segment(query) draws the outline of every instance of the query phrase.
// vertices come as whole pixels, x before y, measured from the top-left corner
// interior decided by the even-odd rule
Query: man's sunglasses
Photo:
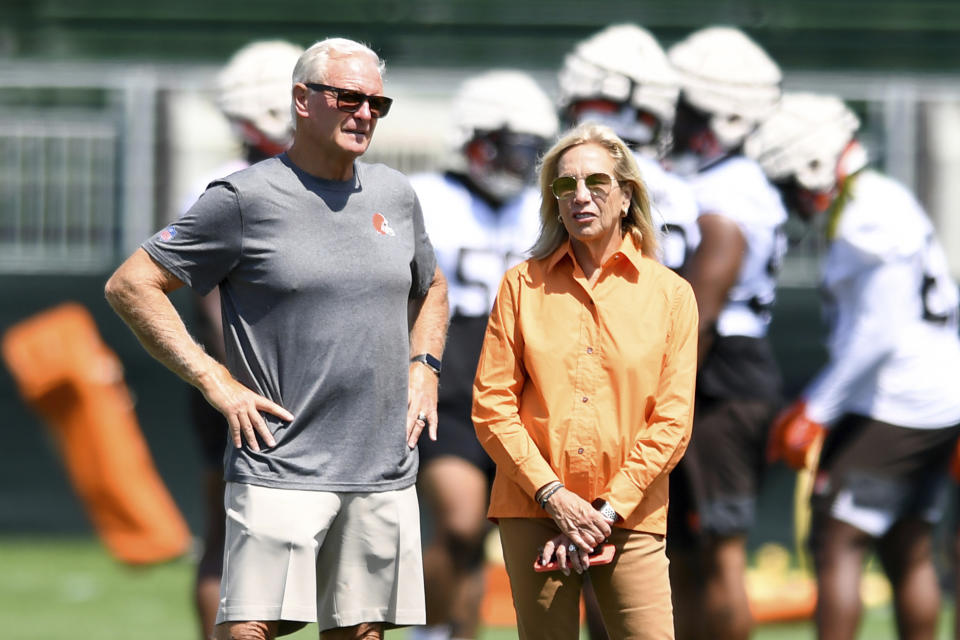
[[[381,118],[387,116],[393,101],[391,97],[367,95],[357,91],[345,89],[319,83],[307,82],[305,86],[314,91],[328,91],[336,94],[336,108],[342,112],[351,113],[357,112],[365,101],[369,104],[371,115],[376,118]]]
[[[586,187],[594,197],[606,197],[611,191],[615,181],[613,177],[605,173],[593,173],[582,178]],[[571,197],[575,194],[577,188],[578,178],[571,176],[562,176],[555,179],[551,184],[551,189],[555,197],[559,200],[565,199]]]

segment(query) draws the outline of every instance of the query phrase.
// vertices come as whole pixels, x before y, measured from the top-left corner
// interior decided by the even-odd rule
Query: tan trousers
[[[609,540],[618,549],[612,564],[590,568],[589,575],[597,596],[608,633],[612,640],[625,639],[661,640],[674,638],[672,604],[664,536],[626,530],[615,527]],[[559,533],[554,521],[548,518],[501,518],[499,522],[501,543],[517,616],[519,639],[575,640],[579,637],[580,621],[580,599],[583,577],[574,571],[567,577],[559,571],[540,573],[534,571],[533,565],[538,550],[546,541]]]

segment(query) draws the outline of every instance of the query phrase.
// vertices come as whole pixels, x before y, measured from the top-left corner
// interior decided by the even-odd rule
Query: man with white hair
[[[152,355],[198,389],[228,420],[231,444],[226,457],[226,552],[215,638],[266,640],[317,621],[323,638],[382,638],[385,627],[424,623],[422,564],[415,483],[418,461],[416,445],[423,429],[436,438],[437,365],[442,354],[447,317],[446,286],[423,225],[418,199],[406,178],[386,166],[361,163],[379,119],[387,115],[393,101],[383,95],[382,62],[369,47],[339,37],[314,44],[300,57],[293,71],[292,98],[297,127],[290,150],[213,183],[190,211],[144,243],[108,280],[106,297]],[[226,368],[204,352],[190,337],[166,294],[185,284],[203,294],[218,285],[225,328]]]
[[[695,292],[700,314],[699,367],[693,436],[685,457],[671,476],[671,534],[668,541],[678,638],[747,639],[753,622],[745,589],[746,536],[754,521],[767,432],[780,400],[780,376],[767,335],[775,295],[776,277],[786,244],[780,228],[787,217],[777,191],[769,184],[758,164],[741,153],[745,138],[776,105],[780,95],[781,70],[764,51],[741,31],[727,27],[710,27],[694,32],[668,49],[668,57],[679,78],[681,90],[673,132],[675,166],[687,171],[697,202],[701,242],[685,273]]]

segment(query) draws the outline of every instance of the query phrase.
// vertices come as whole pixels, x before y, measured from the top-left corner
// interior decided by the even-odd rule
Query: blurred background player
[[[610,26],[581,42],[566,56],[558,78],[559,83],[561,120],[570,127],[589,120],[610,126],[634,151],[652,202],[654,218],[660,224],[663,235],[661,239],[662,263],[680,272],[699,241],[699,231],[696,224],[697,206],[689,186],[681,179],[665,171],[658,162],[670,148],[671,130],[679,89],[678,80],[661,47],[649,32],[633,24],[618,24]]]
[[[813,489],[811,539],[818,584],[816,624],[819,639],[855,638],[861,614],[860,579],[868,553],[875,549],[894,590],[894,609],[900,638],[934,638],[941,595],[932,556],[932,529],[943,514],[949,460],[960,431],[960,399],[955,385],[960,376],[960,341],[958,337],[958,294],[933,228],[921,206],[902,185],[867,167],[867,155],[855,137],[860,122],[850,109],[834,96],[795,94],[785,96],[779,109],[751,138],[748,149],[782,190],[789,205],[808,221],[823,216],[829,247],[822,266],[824,314],[829,326],[829,360],[790,409],[780,415],[771,434],[770,455],[796,468],[816,465],[816,450],[826,429]]]
[[[451,317],[440,379],[438,413],[442,431],[436,442],[421,439],[418,486],[429,507],[434,530],[424,554],[428,626],[412,629],[411,639],[475,638],[484,590],[484,541],[489,528],[486,512],[495,466],[477,440],[471,418],[472,388],[489,313],[504,271],[524,259],[538,235],[540,195],[531,185],[538,157],[557,133],[557,121],[552,102],[531,77],[515,70],[496,70],[470,78],[459,88],[451,106],[452,128],[446,172],[415,175],[411,180],[422,206],[424,218],[440,267],[447,278]]]
[[[566,57],[558,76],[560,118],[569,127],[591,120],[609,126],[633,150],[650,197],[653,216],[661,231],[661,262],[682,274],[688,260],[699,242],[698,209],[692,190],[684,180],[666,171],[659,162],[670,149],[673,121],[679,90],[679,82],[662,48],[649,32],[635,24],[615,24],[578,43]],[[587,580],[583,590],[590,636],[594,640],[601,640],[607,637],[593,590]]]
[[[240,156],[211,172],[210,176],[197,185],[184,207],[184,212],[194,203],[208,183],[284,151],[292,140],[291,90],[293,68],[304,49],[287,41],[254,41],[238,50],[218,74],[215,83],[215,102],[226,118],[241,148]],[[201,446],[204,482],[205,529],[202,553],[198,564],[195,588],[195,602],[204,638],[212,637],[219,597],[219,589],[222,570],[225,517],[223,502],[223,460],[227,439],[227,425],[223,416],[210,405],[199,391],[190,387],[191,418]],[[196,297],[196,311],[193,332],[209,354],[223,362],[225,356],[218,289],[203,297]]]
[[[701,242],[685,273],[695,291],[700,313],[699,373],[694,428],[690,447],[671,479],[671,523],[668,541],[678,638],[740,639],[749,637],[752,621],[745,588],[746,536],[753,523],[768,428],[780,402],[780,376],[767,335],[775,294],[776,276],[786,245],[780,228],[787,218],[778,193],[768,182],[759,166],[741,152],[745,138],[779,101],[781,74],[777,64],[755,43],[736,28],[712,27],[694,32],[668,49],[668,57],[679,77],[681,88],[673,130],[674,162],[686,171],[697,201]]]

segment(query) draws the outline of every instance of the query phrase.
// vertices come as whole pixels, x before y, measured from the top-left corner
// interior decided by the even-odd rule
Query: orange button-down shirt
[[[533,498],[537,489],[556,479],[585,500],[606,499],[624,520],[617,526],[665,535],[669,472],[685,452],[691,431],[697,358],[698,311],[689,283],[652,259],[644,257],[627,234],[618,252],[602,265],[600,277],[592,288],[574,258],[569,241],[546,259],[523,262],[505,273],[488,324],[474,385],[473,418],[478,438],[497,466],[488,517],[549,517]]]

